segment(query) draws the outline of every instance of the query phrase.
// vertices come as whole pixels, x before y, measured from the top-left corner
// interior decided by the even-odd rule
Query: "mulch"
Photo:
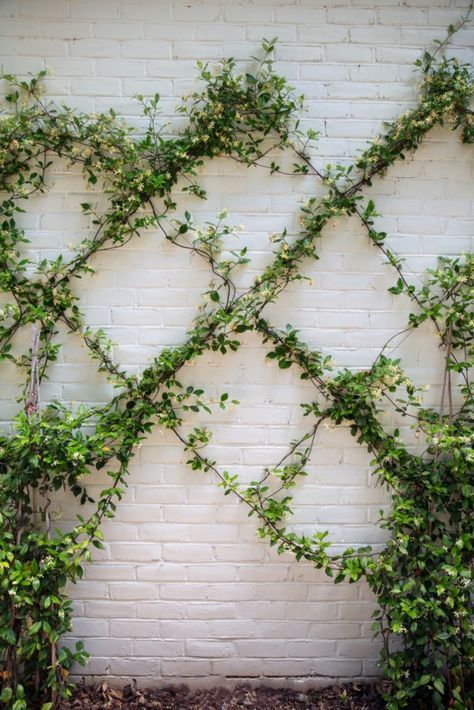
[[[382,710],[385,706],[379,692],[381,684],[358,684],[354,683],[315,689],[296,690],[291,688],[255,687],[240,685],[234,689],[216,688],[192,691],[185,685],[146,689],[139,689],[133,685],[126,685],[121,689],[113,688],[104,682],[98,685],[79,685],[71,700],[62,702],[59,710],[233,710],[239,708],[247,710]]]

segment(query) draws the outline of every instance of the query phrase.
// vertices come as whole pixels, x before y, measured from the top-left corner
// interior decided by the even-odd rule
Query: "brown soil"
[[[231,690],[220,688],[192,691],[184,685],[140,690],[128,684],[121,689],[112,688],[105,682],[97,686],[80,685],[70,701],[61,703],[60,710],[233,710],[239,708],[247,710],[381,710],[385,707],[375,684],[348,684],[316,689],[296,690],[288,688],[272,688],[263,686],[252,688],[245,684]]]

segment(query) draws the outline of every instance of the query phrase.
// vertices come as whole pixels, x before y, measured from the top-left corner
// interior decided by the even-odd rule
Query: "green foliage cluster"
[[[204,89],[184,98],[180,111],[188,117],[188,127],[175,137],[167,137],[157,121],[159,96],[141,102],[148,125],[138,137],[113,114],[86,115],[45,101],[41,89],[43,73],[25,82],[7,74],[9,110],[0,119],[0,288],[9,300],[0,311],[0,359],[24,372],[25,385],[11,432],[0,435],[0,504],[3,534],[0,540],[0,700],[6,708],[50,710],[71,693],[67,678],[73,661],[84,662],[87,655],[81,644],[73,651],[57,646],[61,636],[71,628],[71,606],[63,588],[81,577],[92,546],[102,547],[101,521],[113,514],[127,484],[128,468],[137,446],[156,423],[174,432],[189,453],[192,469],[215,472],[226,494],[236,494],[260,520],[259,534],[279,549],[310,561],[340,582],[365,577],[381,605],[375,623],[384,640],[382,664],[392,689],[386,703],[388,708],[463,708],[472,706],[473,638],[469,609],[473,551],[472,527],[473,389],[468,375],[474,361],[473,322],[473,257],[443,259],[419,290],[407,281],[401,260],[386,246],[386,234],[375,227],[376,209],[372,200],[365,202],[361,190],[405,154],[414,150],[434,125],[461,127],[463,141],[472,142],[473,112],[469,109],[474,87],[468,66],[425,53],[421,68],[424,74],[418,106],[390,125],[385,134],[358,157],[353,167],[330,166],[322,173],[313,164],[307,150],[316,133],[301,134],[296,116],[303,102],[271,67],[272,40],[254,73],[237,74],[233,60],[223,61],[214,72],[200,64]],[[405,376],[400,364],[382,351],[369,371],[331,373],[330,358],[305,346],[291,326],[280,332],[265,319],[264,310],[293,281],[301,279],[301,265],[306,258],[317,259],[317,244],[326,225],[338,215],[358,215],[369,237],[398,274],[392,293],[407,295],[414,308],[406,328],[413,329],[429,318],[438,330],[445,363],[443,399],[438,409],[424,408],[417,389]],[[74,288],[75,280],[92,271],[91,259],[98,253],[119,248],[148,228],[159,228],[168,241],[199,256],[209,265],[212,280],[184,344],[162,350],[139,376],[127,373],[113,359],[113,347],[103,332],[87,327]],[[261,479],[245,486],[205,454],[211,433],[199,426],[188,436],[181,427],[187,411],[200,412],[229,405],[227,392],[212,401],[201,388],[185,387],[178,380],[180,369],[209,349],[224,354],[240,348],[242,332],[258,331],[280,368],[296,367],[315,388],[315,401],[301,404],[312,425],[279,463],[264,470]],[[188,212],[176,219],[172,192],[178,181],[184,191],[206,197],[195,175],[205,159],[224,154],[247,165],[266,165],[264,157],[278,149],[295,152],[293,174],[312,175],[327,187],[325,198],[311,199],[302,209],[300,235],[275,235],[273,261],[246,291],[237,289],[233,272],[249,261],[246,248],[225,253],[224,244],[232,230],[223,211],[215,222],[197,226]],[[356,440],[372,453],[376,475],[393,491],[393,508],[381,523],[392,533],[386,549],[378,556],[368,547],[331,555],[327,532],[301,537],[284,527],[292,505],[291,489],[304,474],[321,423],[349,423]],[[30,196],[45,191],[47,170],[56,156],[81,167],[87,183],[101,187],[108,204],[100,214],[90,202],[80,206],[93,225],[92,235],[82,241],[71,255],[34,263],[24,255],[27,239],[15,220]],[[58,337],[61,327],[84,343],[118,392],[107,405],[74,407],[56,402],[40,406],[40,388],[60,350]],[[49,510],[53,495],[62,487],[95,509],[90,517],[80,516],[72,530],[56,530]],[[396,432],[388,433],[380,422],[381,408],[388,402],[412,421],[427,445],[423,454],[413,454]],[[110,480],[95,502],[90,499],[83,481],[92,469],[103,469]],[[22,351],[15,336],[26,328],[31,330],[31,347]],[[274,161],[266,166],[272,173],[284,172]]]

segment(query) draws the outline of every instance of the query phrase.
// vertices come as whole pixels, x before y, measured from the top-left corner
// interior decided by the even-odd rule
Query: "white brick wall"
[[[255,537],[255,522],[233,498],[223,496],[211,476],[187,471],[183,452],[171,435],[155,429],[131,467],[130,486],[114,520],[104,526],[106,546],[71,593],[76,600],[73,638],[84,638],[92,657],[85,672],[90,676],[135,677],[146,683],[163,679],[203,684],[241,677],[323,682],[328,677],[371,676],[379,646],[371,640],[370,619],[375,602],[364,584],[335,586],[311,567],[277,555]],[[412,104],[417,89],[411,65],[421,49],[459,17],[469,0],[261,0],[257,3],[229,0],[0,0],[0,62],[6,70],[23,74],[48,65],[53,73],[47,84],[53,97],[88,111],[113,107],[135,122],[140,111],[132,95],[161,91],[164,121],[173,117],[178,97],[191,87],[195,61],[233,55],[243,64],[259,50],[260,38],[279,36],[276,67],[308,98],[302,125],[321,131],[316,162],[351,158],[382,126]],[[308,343],[333,355],[338,366],[368,367],[387,338],[404,325],[407,303],[386,293],[394,277],[374,251],[356,219],[344,219],[327,231],[320,247],[321,261],[306,264],[304,272],[315,280],[292,285],[269,312],[275,324],[294,323]],[[181,342],[209,276],[206,269],[188,255],[163,244],[157,233],[149,233],[120,251],[96,260],[99,275],[82,280],[81,295],[89,323],[104,327],[117,343],[116,358],[131,369],[140,369],[160,346]],[[436,129],[414,157],[396,165],[366,193],[374,197],[392,246],[407,258],[407,267],[417,273],[434,264],[438,253],[455,254],[473,247],[472,147],[460,146],[459,136]],[[210,393],[226,390],[242,402],[238,408],[207,418],[214,433],[211,455],[247,480],[257,475],[262,466],[275,462],[304,424],[298,403],[312,393],[293,370],[277,372],[257,337],[250,335],[241,350],[224,358],[207,353],[183,373],[185,382],[202,383]],[[304,487],[297,491],[294,523],[300,531],[329,528],[334,543],[380,543],[384,538],[376,523],[380,507],[387,503],[387,495],[370,480],[367,455],[343,428],[321,433]],[[226,206],[234,223],[247,226],[241,240],[249,245],[253,262],[240,281],[247,284],[270,258],[268,234],[285,226],[295,228],[298,200],[320,189],[307,178],[284,179],[219,159],[202,169],[202,182],[209,192],[208,203],[179,198],[179,204],[204,221]],[[79,176],[56,165],[48,194],[34,201],[24,219],[34,253],[52,254],[83,235],[88,226],[77,212],[86,190]],[[65,348],[42,395],[81,402],[109,398],[111,389],[95,372],[84,351],[64,336]],[[433,385],[429,396],[438,401],[440,356],[428,325],[408,338],[397,351],[415,381]],[[1,373],[5,403],[1,413],[8,419],[15,410],[15,374],[5,365]],[[472,61],[473,25],[455,38],[456,55]],[[58,495],[57,508],[71,517],[70,500]],[[97,473],[91,480],[91,491],[98,491],[103,482]]]

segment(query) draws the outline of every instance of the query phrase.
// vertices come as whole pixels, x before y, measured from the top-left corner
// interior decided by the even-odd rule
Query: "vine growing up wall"
[[[180,109],[189,126],[174,138],[166,137],[157,120],[160,96],[141,100],[148,128],[138,137],[113,113],[87,116],[43,99],[42,73],[26,82],[6,74],[8,109],[0,119],[0,286],[7,299],[1,310],[0,359],[24,373],[24,386],[10,433],[0,435],[0,492],[2,535],[0,542],[0,699],[6,708],[50,710],[71,693],[67,678],[73,661],[84,662],[88,655],[80,643],[74,651],[58,646],[61,636],[70,630],[71,606],[63,587],[81,577],[83,563],[102,542],[101,521],[113,514],[127,484],[128,468],[136,447],[155,424],[172,430],[187,450],[192,469],[215,472],[225,493],[236,495],[260,521],[259,534],[279,549],[324,569],[337,583],[365,578],[380,600],[374,626],[383,638],[382,667],[390,685],[387,708],[471,708],[474,639],[469,612],[473,552],[472,487],[474,391],[469,375],[474,361],[473,319],[474,257],[443,258],[418,289],[405,274],[402,261],[388,246],[386,233],[377,229],[377,206],[362,191],[399,159],[415,151],[431,128],[444,124],[457,131],[465,144],[474,142],[471,69],[440,51],[466,18],[417,63],[423,77],[417,106],[400,117],[348,167],[339,165],[320,171],[310,157],[309,147],[318,134],[300,132],[297,116],[304,102],[272,67],[274,41],[264,42],[264,56],[253,73],[237,74],[233,59],[223,61],[215,72],[199,64],[204,89],[185,98]],[[392,294],[406,294],[412,305],[407,331],[430,319],[436,329],[445,360],[440,407],[424,407],[419,391],[384,348],[368,371],[331,371],[330,359],[302,343],[295,328],[275,329],[264,313],[290,283],[300,278],[303,261],[318,258],[317,246],[327,224],[340,215],[357,215],[372,242],[396,273]],[[162,349],[140,375],[128,374],[113,358],[113,347],[103,332],[87,327],[75,289],[77,279],[93,270],[93,256],[125,245],[147,228],[158,228],[168,241],[201,257],[209,266],[212,280],[185,341],[177,347]],[[260,479],[246,486],[205,454],[210,434],[203,426],[186,435],[181,427],[188,411],[209,411],[213,403],[200,385],[182,387],[178,373],[208,349],[225,354],[241,347],[240,335],[248,330],[258,332],[281,369],[295,367],[314,388],[314,401],[301,403],[309,426],[280,462],[265,468]],[[294,152],[294,174],[312,175],[327,188],[323,199],[311,198],[301,210],[301,233],[276,235],[272,262],[247,290],[238,290],[233,273],[250,261],[245,248],[225,253],[222,241],[233,231],[222,212],[216,222],[197,227],[188,211],[178,218],[171,191],[184,178],[184,191],[206,198],[195,172],[204,160],[225,154],[246,165],[265,165],[271,173],[284,173],[272,158],[278,150]],[[292,506],[291,490],[304,474],[320,426],[323,422],[350,423],[352,435],[372,453],[374,473],[392,492],[393,508],[380,522],[392,535],[381,555],[366,547],[332,554],[326,532],[302,537],[284,527]],[[90,202],[80,205],[90,219],[92,230],[71,255],[33,263],[24,254],[27,238],[16,222],[31,196],[45,191],[47,170],[56,156],[81,167],[86,181],[105,192],[108,206],[100,214]],[[60,350],[59,329],[76,334],[118,391],[107,405],[74,407],[63,402],[40,403],[41,386]],[[95,512],[64,533],[54,529],[49,510],[55,490],[69,489],[79,504],[94,503]],[[387,404],[411,420],[426,445],[421,453],[412,453],[396,431],[386,431],[379,418]],[[90,500],[85,483],[92,469],[103,469],[108,481],[96,502]],[[27,328],[31,346],[22,350],[18,336]],[[224,409],[230,400],[224,391],[217,404]]]

